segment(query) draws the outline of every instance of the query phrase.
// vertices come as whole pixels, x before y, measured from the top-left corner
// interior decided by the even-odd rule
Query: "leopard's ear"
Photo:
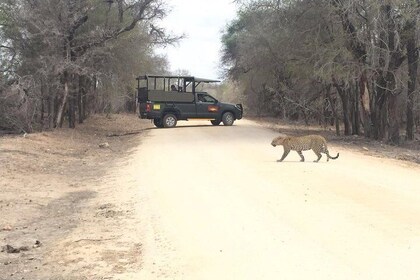
[[[281,138],[281,142],[282,144],[286,142],[285,141],[287,142],[288,136],[284,135],[280,136]]]
[[[284,142],[288,142],[293,138],[291,136],[287,136],[283,139]]]

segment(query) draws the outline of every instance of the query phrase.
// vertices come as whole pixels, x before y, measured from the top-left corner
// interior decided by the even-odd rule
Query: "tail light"
[[[151,105],[152,104],[148,103],[146,105],[146,112],[150,112],[151,110]]]

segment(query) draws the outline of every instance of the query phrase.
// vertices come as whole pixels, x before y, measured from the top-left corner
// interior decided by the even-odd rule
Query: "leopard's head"
[[[282,145],[284,140],[288,137],[283,135],[282,135],[280,136],[279,136],[273,139],[271,143],[272,146],[275,147],[278,145]]]

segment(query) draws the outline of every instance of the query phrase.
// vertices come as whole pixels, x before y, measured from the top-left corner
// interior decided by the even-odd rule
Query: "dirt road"
[[[301,163],[297,154],[292,152],[282,164],[275,161],[281,157],[282,147],[273,148],[269,142],[278,134],[251,121],[242,120],[232,127],[213,127],[206,122],[194,123],[181,123],[174,129],[147,129],[143,134],[127,139],[123,137],[106,137],[107,131],[95,131],[93,136],[89,125],[80,133],[68,132],[36,135],[0,141],[0,158],[5,164],[0,171],[0,245],[28,246],[30,250],[15,254],[0,251],[0,279],[273,279],[420,279],[420,165],[412,163],[368,156],[351,149],[330,145],[331,155],[340,152],[340,159],[313,163],[315,156],[311,151],[304,152],[307,162]],[[126,123],[140,124],[143,129],[151,124],[125,117],[98,122],[95,127],[115,129]],[[109,140],[110,147],[102,150],[97,144]],[[33,246],[38,239],[42,246]]]
[[[269,145],[275,133],[248,121],[242,121],[233,127],[194,126],[152,130],[137,151],[126,175],[134,179],[138,188],[137,196],[142,203],[138,212],[144,224],[143,258],[144,262],[138,279],[355,279],[420,279],[420,268],[417,264],[420,254],[420,169],[418,165],[369,157],[340,148],[340,158],[336,161],[313,163],[315,155],[306,151],[307,162],[300,164],[297,153],[291,154],[282,164],[275,161],[281,156],[282,148],[274,148]],[[339,149],[331,145],[331,154],[335,154]]]

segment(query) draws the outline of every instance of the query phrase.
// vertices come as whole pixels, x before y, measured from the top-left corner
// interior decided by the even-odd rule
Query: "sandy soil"
[[[10,136],[0,138],[0,245],[0,279],[106,279],[115,274],[121,274],[131,269],[137,270],[141,262],[141,244],[127,232],[135,233],[133,219],[133,197],[128,197],[131,191],[113,179],[112,170],[125,169],[125,159],[130,155],[133,148],[139,145],[143,136],[151,125],[148,121],[141,121],[134,116],[124,115],[114,115],[109,118],[102,116],[95,116],[89,119],[87,123],[79,126],[76,130],[66,129],[23,136]],[[25,249],[17,253],[7,253],[6,244],[16,249]],[[119,136],[125,133],[135,133],[131,135]],[[124,196],[114,195],[121,191]]]
[[[231,127],[213,127],[205,123],[182,123],[176,129],[150,129],[151,123],[126,115],[115,115],[110,118],[94,117],[78,129],[0,138],[0,247],[0,279],[416,279],[420,272],[415,262],[420,256],[420,241],[417,235],[420,229],[420,188],[420,168],[418,164],[386,158],[400,155],[399,149],[390,155],[374,150],[381,158],[369,156],[376,145],[370,142],[360,148],[354,140],[349,145],[332,136],[331,153],[341,152],[339,160],[314,164],[311,152],[304,153],[309,162],[299,163],[297,154],[290,154],[284,163],[276,163],[283,150],[268,145],[276,132],[254,122],[244,120]],[[306,132],[299,128],[277,124],[271,128],[298,134]],[[419,157],[418,150],[407,150],[410,159]],[[122,136],[128,132],[142,133]]]

